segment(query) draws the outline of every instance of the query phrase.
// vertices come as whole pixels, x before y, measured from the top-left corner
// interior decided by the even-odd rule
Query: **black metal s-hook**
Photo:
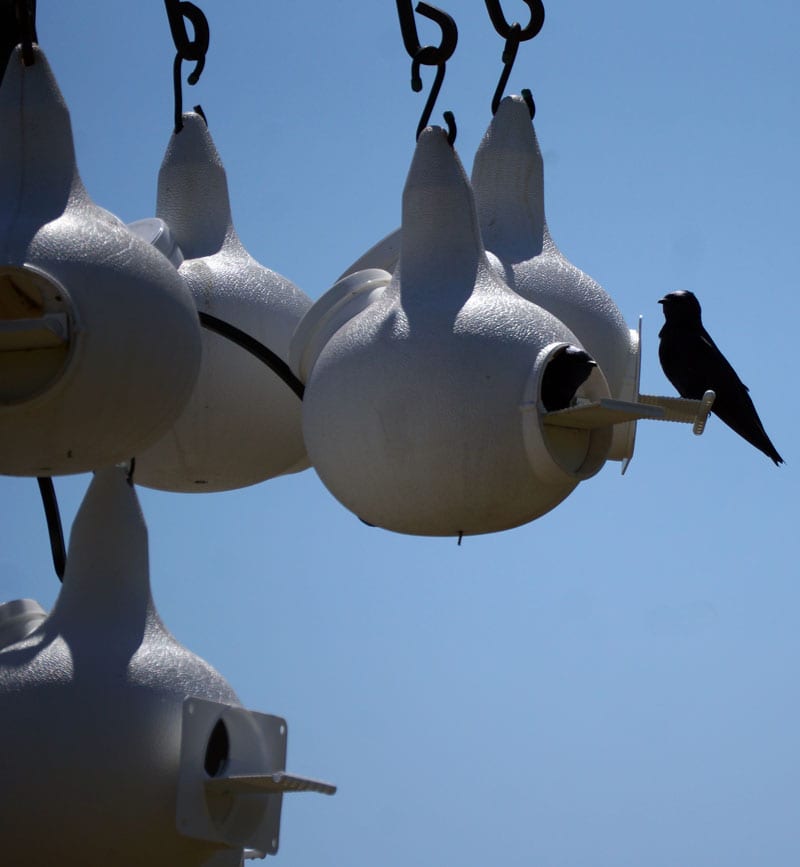
[[[30,66],[34,64],[33,44],[38,41],[35,27],[36,9],[36,0],[0,0],[0,82],[2,80],[8,61],[16,45],[22,45],[22,58],[25,66]]]
[[[177,52],[173,66],[173,81],[175,101],[175,123],[174,132],[178,134],[183,127],[182,116],[182,97],[181,66],[183,61],[194,62],[196,66],[187,78],[188,85],[196,85],[203,71],[210,40],[210,32],[208,22],[203,12],[195,5],[187,0],[164,0],[172,36]],[[193,39],[189,38],[186,27],[185,18],[191,24],[193,31]],[[200,107],[196,105],[195,110],[202,114]]]
[[[411,87],[416,93],[422,90],[422,82],[420,71],[421,65],[437,66],[437,73],[418,125],[416,135],[417,139],[428,123],[444,79],[446,63],[454,52],[457,44],[458,32],[454,19],[443,11],[424,2],[418,2],[415,11],[438,24],[442,30],[442,40],[439,46],[421,46],[415,22],[412,0],[396,0],[404,45],[412,60]],[[453,145],[457,131],[453,113],[444,111],[444,118],[448,128],[448,142]]]
[[[492,102],[492,113],[496,112],[502,97],[521,42],[534,38],[543,27],[545,16],[545,11],[541,0],[524,0],[530,12],[530,20],[524,28],[517,22],[509,24],[502,10],[499,0],[485,0],[486,7],[495,29],[506,41],[502,57],[504,68],[497,86]],[[522,93],[528,105],[532,119],[535,113],[535,105],[529,90]]]
[[[535,37],[542,29],[545,17],[545,11],[541,0],[523,0],[528,7],[531,14],[531,18],[525,28],[520,28],[520,41],[525,41]],[[509,25],[502,10],[499,0],[485,0],[488,13],[497,32],[504,38],[509,39],[512,29],[519,24]]]

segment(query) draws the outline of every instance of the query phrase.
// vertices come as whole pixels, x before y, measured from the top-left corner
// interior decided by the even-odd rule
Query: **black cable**
[[[199,318],[202,326],[226,338],[252,354],[273,371],[302,401],[304,394],[305,386],[295,375],[287,364],[275,353],[257,340],[235,326],[205,312],[198,311]]]
[[[46,517],[54,568],[59,580],[63,582],[66,565],[66,553],[62,526],[58,504],[52,478],[48,477],[38,477],[37,479]]]
[[[287,386],[302,400],[305,388],[303,384],[280,357],[258,341],[234,326],[207,313],[199,312],[200,323],[206,328],[237,344],[260,360],[282,379]],[[54,569],[59,580],[63,582],[66,566],[66,551],[60,513],[52,477],[38,477],[37,480],[44,509],[50,542]],[[133,476],[135,468],[135,459],[131,459],[128,477],[129,484],[133,484]]]
[[[305,387],[281,358],[257,340],[236,327],[212,315],[199,311],[198,316],[203,327],[220,335],[233,342],[253,355],[268,367],[302,400],[304,395]],[[59,580],[63,582],[66,565],[66,552],[63,531],[57,499],[52,477],[38,477],[37,480],[44,509],[50,542],[54,569]],[[136,459],[132,458],[128,475],[128,482],[132,485]]]

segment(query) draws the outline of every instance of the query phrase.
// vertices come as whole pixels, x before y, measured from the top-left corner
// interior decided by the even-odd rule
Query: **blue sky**
[[[139,490],[149,528],[153,592],[162,617],[179,639],[225,674],[246,706],[288,718],[290,770],[338,783],[334,799],[297,794],[286,798],[278,863],[285,867],[425,865],[575,867],[747,867],[798,863],[799,599],[796,557],[796,417],[791,390],[798,305],[798,6],[785,0],[762,4],[679,0],[668,7],[627,1],[550,3],[542,34],[521,46],[507,92],[530,86],[537,102],[536,129],[545,159],[546,209],[551,232],[567,258],[605,286],[632,327],[644,316],[642,391],[673,394],[657,363],[658,299],[669,290],[690,289],[700,297],[707,327],[749,387],[765,426],[787,464],[780,469],[713,418],[699,439],[685,426],[641,422],[636,455],[624,478],[612,462],[546,517],[513,531],[463,540],[415,538],[367,528],[335,501],[311,470],[229,493],[192,496]],[[269,4],[254,0],[204,0],[212,43],[199,85],[184,89],[185,107],[201,103],[228,174],[234,224],[251,254],[317,299],[352,260],[399,224],[401,195],[425,94],[412,93],[394,2]],[[127,222],[154,214],[157,171],[172,128],[171,39],[162,3],[60,3],[39,0],[38,34],[71,111],[79,167],[91,197]],[[488,122],[503,47],[480,0],[449,0],[460,35],[434,115],[453,110],[460,128],[455,146],[468,170]],[[33,597],[49,608],[58,591],[35,481],[4,477],[0,479],[0,599]],[[67,528],[89,478],[56,479]],[[523,2],[505,0],[507,18],[528,20]],[[438,41],[438,29],[418,18],[421,41]]]

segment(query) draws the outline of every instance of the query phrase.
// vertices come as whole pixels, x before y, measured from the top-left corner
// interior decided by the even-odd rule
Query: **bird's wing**
[[[736,385],[748,392],[748,387],[743,383],[734,369],[727,359],[717,346],[704,327],[701,331],[700,341],[703,347],[703,355],[707,371],[712,374],[715,380],[719,380],[730,387]]]
[[[703,335],[704,351],[707,355],[710,387],[715,391],[716,397],[712,411],[739,435],[769,456],[777,463],[781,463],[782,459],[769,439],[749,394],[749,390],[740,379],[733,368],[704,330]]]
[[[666,324],[660,331],[659,357],[664,373],[682,397],[692,399],[700,399],[707,388],[709,359],[714,355],[712,345],[703,340],[700,331],[688,331]]]
[[[665,374],[682,397],[696,400],[701,398],[705,390],[714,390],[716,397],[711,411],[742,437],[769,456],[777,464],[782,463],[782,459],[769,439],[749,395],[748,390],[731,365],[702,326],[693,328],[665,324],[660,333],[659,357]]]
[[[730,364],[709,335],[703,328],[688,328],[665,325],[660,334],[659,357],[665,374],[683,398],[701,399],[706,390],[711,389],[718,393],[722,390],[747,390]]]

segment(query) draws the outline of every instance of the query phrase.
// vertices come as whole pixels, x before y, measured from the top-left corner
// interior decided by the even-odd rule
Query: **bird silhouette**
[[[586,380],[597,365],[587,352],[572,345],[559,348],[548,363],[543,374],[541,386],[541,401],[546,411],[554,411],[567,408],[572,404],[576,391]]]
[[[746,387],[704,328],[701,317],[701,307],[694,293],[682,290],[669,293],[658,302],[663,305],[665,323],[659,333],[659,359],[664,373],[683,398],[700,400],[706,390],[713,390],[716,395],[711,411],[740,436],[771,458],[777,466],[784,462],[766,433]]]

